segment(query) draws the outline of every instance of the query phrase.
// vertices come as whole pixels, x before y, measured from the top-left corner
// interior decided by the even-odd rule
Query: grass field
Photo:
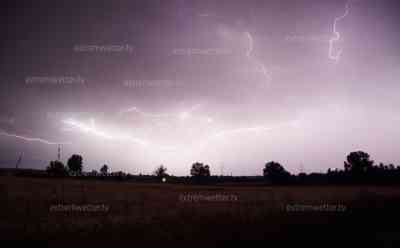
[[[300,240],[312,237],[333,242],[345,239],[349,239],[358,244],[360,236],[364,242],[398,242],[400,238],[400,226],[397,212],[400,211],[400,187],[348,186],[307,186],[270,187],[244,186],[201,186],[170,184],[137,184],[139,183],[67,179],[44,179],[1,176],[0,181],[0,234],[2,239],[49,239],[62,240],[74,237],[78,239],[149,241],[154,240],[181,240],[185,241],[200,240],[207,242],[223,240],[267,240],[271,242],[280,242],[290,237]]]

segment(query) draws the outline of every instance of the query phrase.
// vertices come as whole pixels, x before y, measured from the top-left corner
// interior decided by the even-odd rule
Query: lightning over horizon
[[[308,245],[328,243],[339,248],[356,244],[383,244],[389,247],[400,242],[397,217],[400,204],[400,108],[400,0],[99,0],[38,0],[1,0],[0,14],[2,31],[0,53],[0,195],[7,203],[0,205],[0,239],[9,240],[68,240],[123,241],[133,245],[155,243],[176,246],[177,242],[207,246],[222,241],[262,241],[266,244],[304,243]]]
[[[80,121],[69,118],[61,121],[70,128],[74,128],[83,133],[90,134],[104,139],[109,141],[122,142],[131,142],[149,150],[167,151],[174,152],[179,151],[187,154],[191,153],[193,154],[196,150],[201,149],[210,144],[217,139],[224,138],[234,135],[243,135],[251,133],[255,133],[254,136],[260,132],[269,132],[284,127],[295,127],[294,122],[284,123],[274,127],[260,125],[251,127],[231,128],[221,129],[213,131],[209,130],[199,141],[198,144],[183,143],[180,145],[174,144],[170,141],[168,145],[164,146],[156,144],[155,139],[153,142],[147,139],[132,136],[128,134],[115,134],[110,131],[105,131],[104,129],[100,129],[93,124],[95,120],[91,117],[90,124],[86,124]],[[195,131],[201,127],[198,126],[188,126],[190,127],[183,126],[180,133],[184,133],[185,128],[194,128]],[[194,111],[199,105],[196,105],[188,110]]]
[[[44,0],[39,9],[28,6],[21,13],[18,7],[26,4],[16,4],[3,14],[4,37],[0,107],[0,161],[13,161],[9,153],[17,151],[49,159],[54,151],[50,145],[66,144],[64,154],[76,153],[83,154],[88,170],[96,169],[95,163],[107,162],[112,167],[128,171],[133,167],[140,168],[142,172],[151,172],[156,164],[165,164],[174,174],[186,175],[188,165],[194,160],[212,164],[223,160],[237,174],[251,166],[270,160],[285,161],[289,170],[297,170],[299,160],[314,166],[319,170],[342,163],[343,153],[357,148],[368,150],[376,157],[400,162],[400,155],[389,152],[393,145],[400,146],[396,122],[400,101],[396,93],[400,91],[397,66],[400,62],[397,8],[400,4],[395,0],[353,0],[329,1],[311,0],[251,1],[233,0],[222,2],[213,0],[195,1],[137,1],[105,2],[98,8],[91,4],[67,2],[56,10],[50,0]],[[74,74],[85,80],[53,80]],[[32,167],[43,169],[43,162],[31,160]],[[76,13],[76,21],[71,21],[69,13]],[[88,5],[92,11],[89,16],[85,11]],[[128,43],[134,51],[126,49]]]

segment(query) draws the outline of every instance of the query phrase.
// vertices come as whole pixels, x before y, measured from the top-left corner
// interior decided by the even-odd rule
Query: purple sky
[[[133,173],[151,173],[157,165],[164,164],[173,175],[187,175],[193,162],[198,161],[210,164],[212,174],[261,175],[264,162],[275,160],[295,174],[302,168],[307,172],[341,168],[347,154],[355,150],[365,150],[378,162],[400,164],[400,153],[396,152],[400,144],[399,86],[400,68],[399,2],[395,0],[324,1],[316,0],[263,0],[218,0],[70,1],[43,1],[2,1],[1,25],[2,29],[0,74],[0,167],[13,167],[20,153],[24,153],[21,166],[28,168],[45,168],[49,161],[57,158],[57,143],[62,142],[62,159],[64,163],[73,152],[83,155],[85,170],[99,169],[106,162],[114,171],[121,170]]]

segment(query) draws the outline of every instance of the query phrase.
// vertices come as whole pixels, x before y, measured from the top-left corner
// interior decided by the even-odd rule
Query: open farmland
[[[277,187],[206,185],[202,186],[173,184],[160,184],[80,180],[72,179],[43,179],[2,176],[0,182],[1,205],[0,228],[2,239],[16,238],[35,239],[67,239],[72,236],[79,239],[102,238],[121,240],[143,241],[154,240],[194,240],[199,239],[205,241],[228,240],[263,240],[278,241],[290,234],[302,239],[307,237],[306,232],[318,233],[318,238],[327,238],[332,236],[356,238],[357,235],[366,235],[368,242],[372,240],[378,242],[383,237],[390,240],[398,239],[397,213],[400,208],[400,188],[393,187],[351,186],[336,187],[330,186],[318,186],[301,187],[297,186]]]

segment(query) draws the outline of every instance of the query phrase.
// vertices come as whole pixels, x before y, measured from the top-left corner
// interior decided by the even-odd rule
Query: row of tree
[[[383,163],[375,164],[368,153],[361,151],[356,151],[349,154],[344,162],[344,167],[342,170],[338,169],[333,170],[329,169],[326,173],[310,173],[312,174],[300,173],[297,175],[292,175],[284,169],[284,167],[278,163],[272,161],[267,163],[263,171],[264,178],[269,182],[273,184],[349,184],[354,183],[358,184],[362,183],[377,184],[389,184],[400,183],[400,166],[395,167],[393,164],[385,165]]]
[[[347,157],[342,170],[337,169],[333,170],[329,169],[326,173],[301,173],[293,175],[283,167],[280,163],[273,161],[268,162],[264,165],[262,177],[243,177],[211,176],[209,165],[198,162],[193,163],[190,172],[192,182],[198,183],[236,181],[237,182],[255,181],[271,184],[327,184],[360,183],[400,183],[400,166],[395,167],[393,164],[386,165],[382,164],[375,165],[369,154],[362,151],[351,152]],[[83,165],[83,161],[82,156],[75,154],[68,159],[66,167],[61,161],[51,161],[46,171],[50,176],[77,176],[82,175]],[[167,172],[167,168],[161,165],[153,173],[153,177],[160,181],[165,181],[172,178]],[[103,165],[100,169],[100,173],[96,171],[92,171],[89,175],[95,177],[109,175],[109,166]],[[111,173],[120,177],[126,177],[127,174],[120,172],[116,174]],[[139,177],[151,177],[147,176],[139,175]],[[176,179],[180,177],[173,177]]]
[[[83,168],[83,160],[82,156],[77,154],[73,154],[68,160],[67,162],[67,166],[66,166],[60,161],[50,161],[49,167],[48,165],[46,169],[46,170],[49,175],[54,176],[78,176],[82,174]],[[100,168],[100,175],[104,175],[108,174],[109,167],[106,165],[104,165]],[[92,171],[93,175],[98,174],[97,171]]]

